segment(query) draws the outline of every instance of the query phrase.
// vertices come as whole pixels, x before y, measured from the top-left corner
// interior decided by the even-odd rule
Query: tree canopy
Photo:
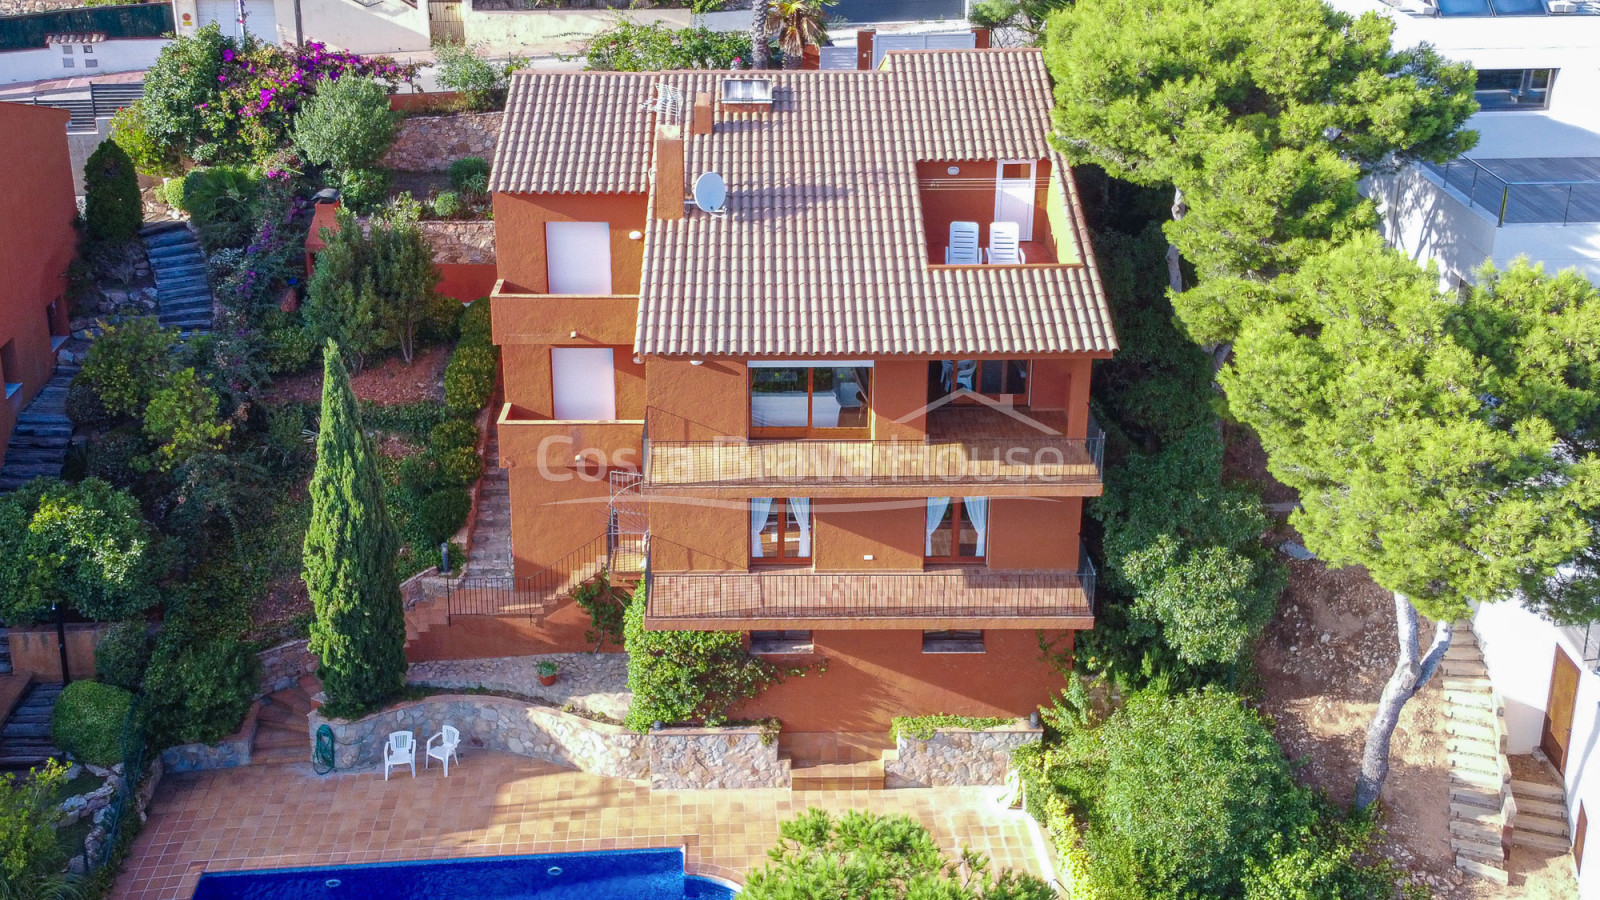
[[[1220,374],[1234,413],[1260,435],[1273,475],[1299,492],[1302,508],[1291,517],[1310,549],[1333,565],[1364,565],[1378,583],[1411,599],[1422,613],[1436,620],[1463,617],[1469,601],[1497,599],[1519,588],[1539,589],[1565,564],[1594,544],[1600,497],[1600,459],[1593,451],[1600,300],[1575,274],[1551,279],[1522,261],[1502,276],[1489,271],[1465,301],[1440,291],[1434,268],[1422,269],[1371,234],[1318,258],[1272,286],[1280,301],[1247,320],[1237,339],[1234,366]],[[1593,591],[1544,594],[1569,611],[1578,592],[1592,608]]]
[[[0,618],[11,624],[35,621],[47,615],[52,605],[62,603],[89,619],[109,621],[139,614],[155,602],[156,555],[154,531],[143,520],[139,504],[131,495],[93,477],[72,485],[40,478],[0,500]]]

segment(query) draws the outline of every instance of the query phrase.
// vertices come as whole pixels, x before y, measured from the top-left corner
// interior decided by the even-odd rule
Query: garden
[[[419,224],[428,214],[458,217],[486,205],[487,161],[469,158],[450,175],[458,193],[442,192],[422,203],[388,189],[388,175],[376,168],[399,121],[388,98],[415,74],[410,67],[309,45],[294,49],[223,37],[213,25],[170,44],[148,76],[145,98],[116,116],[112,136],[90,160],[83,255],[90,260],[121,259],[145,217],[134,173],[165,177],[159,198],[188,216],[205,251],[215,304],[213,330],[180,333],[128,303],[99,319],[66,403],[80,444],[57,479],[39,479],[0,499],[0,620],[16,625],[46,620],[60,607],[73,619],[114,623],[96,648],[97,682],[73,683],[56,706],[56,743],[83,764],[120,765],[130,731],[147,747],[218,740],[236,729],[257,689],[257,650],[313,631],[309,547],[314,546],[317,442],[324,431],[325,370],[348,391],[360,440],[367,444],[392,539],[375,565],[394,583],[435,565],[470,513],[470,486],[482,473],[478,419],[495,388],[499,355],[490,340],[487,300],[465,305],[438,293],[432,250]],[[347,201],[307,277],[305,249],[314,193],[336,187]],[[23,897],[36,895],[8,868],[0,876]],[[448,549],[452,568],[465,559],[458,544]],[[106,311],[80,305],[75,317]],[[37,778],[50,791],[60,777]],[[138,286],[137,263],[125,281]]]

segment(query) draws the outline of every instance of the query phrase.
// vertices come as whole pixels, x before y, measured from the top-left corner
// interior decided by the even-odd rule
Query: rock
[[[73,796],[65,799],[57,808],[65,815],[76,818],[81,816],[83,812],[88,807],[88,801],[85,796]]]
[[[69,782],[83,774],[84,769],[82,765],[77,763],[73,763],[66,770],[63,776],[63,782]]]
[[[1285,555],[1295,560],[1304,561],[1312,560],[1316,558],[1309,550],[1302,545],[1298,543],[1287,541],[1279,545],[1278,550]]]
[[[113,774],[111,770],[88,763],[84,763],[85,767],[95,776],[103,779],[108,778]]]
[[[1319,642],[1325,644],[1329,643],[1331,639],[1331,635],[1328,633],[1323,633],[1319,638]]]

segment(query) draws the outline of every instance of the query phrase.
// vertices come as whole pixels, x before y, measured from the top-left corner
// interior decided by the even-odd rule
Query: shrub
[[[50,760],[21,780],[12,772],[0,776],[0,896],[22,900],[57,900],[70,895],[71,887],[63,873],[66,859],[55,829],[62,818],[55,795],[64,781],[66,768],[58,761]]]
[[[339,189],[344,206],[354,212],[365,212],[370,211],[381,205],[389,186],[389,176],[381,170],[369,169],[356,169],[339,172],[335,182]]]
[[[185,203],[185,189],[186,177],[182,176],[168,178],[160,188],[160,196],[168,206],[174,209],[183,210]]]
[[[136,104],[117,111],[110,120],[111,139],[119,145],[130,159],[138,172],[153,176],[169,175],[178,170],[177,156],[170,147],[151,134],[144,113],[144,108]]]
[[[222,248],[243,248],[249,243],[256,229],[264,187],[263,177],[258,170],[246,166],[218,165],[192,170],[184,177],[179,195],[182,209],[189,214],[207,251],[212,252]]]
[[[107,427],[112,423],[112,416],[93,388],[87,383],[79,379],[74,379],[68,389],[66,400],[66,414],[73,424],[84,428],[95,429]]]
[[[304,325],[285,316],[280,320],[270,320],[264,329],[268,372],[274,375],[297,373],[306,369],[313,361],[317,347],[316,338]]]
[[[633,698],[624,723],[637,732],[647,732],[654,722],[716,726],[726,721],[729,709],[736,703],[759,695],[780,678],[777,668],[745,651],[742,635],[737,632],[655,631],[645,629],[646,584],[641,583],[628,607],[625,622],[625,644],[628,654],[628,686]]]
[[[502,63],[494,63],[484,57],[481,46],[456,43],[436,44],[435,75],[440,86],[459,94],[463,107],[474,110],[488,110],[503,107],[507,85],[511,74],[528,62],[526,57],[514,56]]]
[[[337,230],[328,230],[326,246],[318,254],[304,315],[308,327],[319,340],[334,340],[359,368],[366,355],[378,349],[398,348],[406,361],[412,360],[418,333],[445,328],[455,314],[455,303],[434,291],[439,279],[432,252],[415,219],[415,204],[404,194],[386,216],[374,218],[365,236],[353,215],[341,211]]]
[[[498,356],[494,349],[473,343],[465,343],[457,346],[447,366],[445,374],[445,405],[450,412],[457,415],[474,415],[488,402],[494,391],[497,376]]]
[[[586,67],[591,70],[622,71],[658,71],[676,69],[728,70],[735,59],[751,59],[751,44],[748,32],[718,33],[702,27],[669,30],[656,23],[642,26],[623,19],[616,25],[594,36],[585,47]]]
[[[227,635],[195,635],[187,628],[170,625],[158,641],[146,674],[144,687],[152,739],[160,746],[191,742],[213,744],[235,731],[248,710],[257,685],[258,659],[235,637]]]
[[[72,485],[41,479],[0,499],[0,618],[13,624],[41,619],[54,603],[62,603],[89,619],[112,620],[138,615],[155,601],[155,536],[144,520],[138,503],[131,495],[95,478]]]
[[[487,298],[479,298],[463,308],[458,320],[458,335],[461,343],[492,346],[492,329],[491,304]]]
[[[52,714],[51,731],[55,743],[80,761],[108,768],[122,761],[121,737],[133,696],[128,690],[110,684],[81,680],[67,685],[58,697]]]
[[[140,689],[151,654],[151,643],[146,623],[138,618],[117,622],[101,634],[95,649],[95,665],[97,678],[104,683],[135,692]]]
[[[85,218],[88,238],[95,241],[121,243],[134,239],[143,221],[143,209],[134,164],[125,151],[114,141],[106,140],[88,158],[84,172],[85,194]]]
[[[465,524],[471,508],[471,496],[469,491],[461,486],[435,491],[416,502],[411,510],[407,531],[413,543],[422,548],[436,547],[448,540]]]
[[[154,317],[137,317],[104,328],[102,334],[92,343],[74,383],[82,382],[95,392],[107,411],[116,416],[132,416],[141,414],[156,386],[173,367],[172,356],[178,341],[177,329],[163,329]]]
[[[368,429],[392,432],[420,440],[426,438],[434,427],[448,418],[448,412],[436,401],[426,400],[400,404],[380,404],[365,399],[360,405],[362,421]]]
[[[437,217],[443,219],[452,219],[458,217],[462,212],[464,208],[459,195],[451,191],[445,191],[434,197],[431,203],[433,213]]]
[[[125,427],[112,430],[92,439],[89,443],[85,476],[100,479],[120,488],[129,488],[142,477],[135,462],[149,452],[149,446],[140,433],[130,427]]]
[[[462,448],[475,450],[480,437],[478,430],[472,421],[465,419],[451,419],[434,426],[429,433],[428,439],[429,447],[436,452],[442,452]]]
[[[483,460],[474,447],[458,447],[449,449],[427,451],[438,459],[438,466],[441,483],[446,486],[466,486],[477,480],[483,473]]]
[[[470,194],[481,194],[486,192],[491,165],[485,158],[474,156],[468,156],[453,161],[448,168],[449,180],[455,189]]]
[[[287,468],[293,468],[306,461],[310,454],[310,447],[308,443],[308,408],[300,404],[289,404],[265,406],[267,426],[264,438],[266,450],[276,463]]]
[[[186,368],[173,374],[163,386],[154,392],[145,413],[144,430],[147,437],[159,444],[155,452],[159,467],[164,471],[170,471],[198,454],[221,449],[232,430],[232,424],[218,419],[218,395],[199,379],[193,368]]]
[[[327,166],[340,173],[373,168],[393,141],[398,117],[389,107],[389,91],[371,78],[344,77],[322,84],[316,94],[295,114],[293,130],[294,141],[310,163]]]

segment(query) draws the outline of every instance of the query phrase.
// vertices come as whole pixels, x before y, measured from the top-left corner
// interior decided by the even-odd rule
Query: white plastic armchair
[[[447,778],[450,761],[454,758],[458,763],[457,748],[460,742],[459,732],[454,726],[444,725],[441,731],[428,739],[425,748],[425,770],[433,759],[439,759],[444,767],[444,773]]]
[[[1025,263],[1025,255],[1020,246],[1020,226],[1014,222],[993,222],[990,227],[990,235],[987,253],[989,265],[1019,265]]]
[[[389,734],[385,747],[384,761],[386,782],[392,768],[409,765],[413,777],[415,777],[415,737],[411,731],[398,731]]]
[[[949,241],[944,259],[947,265],[978,265],[982,263],[979,242],[979,226],[977,222],[955,221],[950,224]]]

